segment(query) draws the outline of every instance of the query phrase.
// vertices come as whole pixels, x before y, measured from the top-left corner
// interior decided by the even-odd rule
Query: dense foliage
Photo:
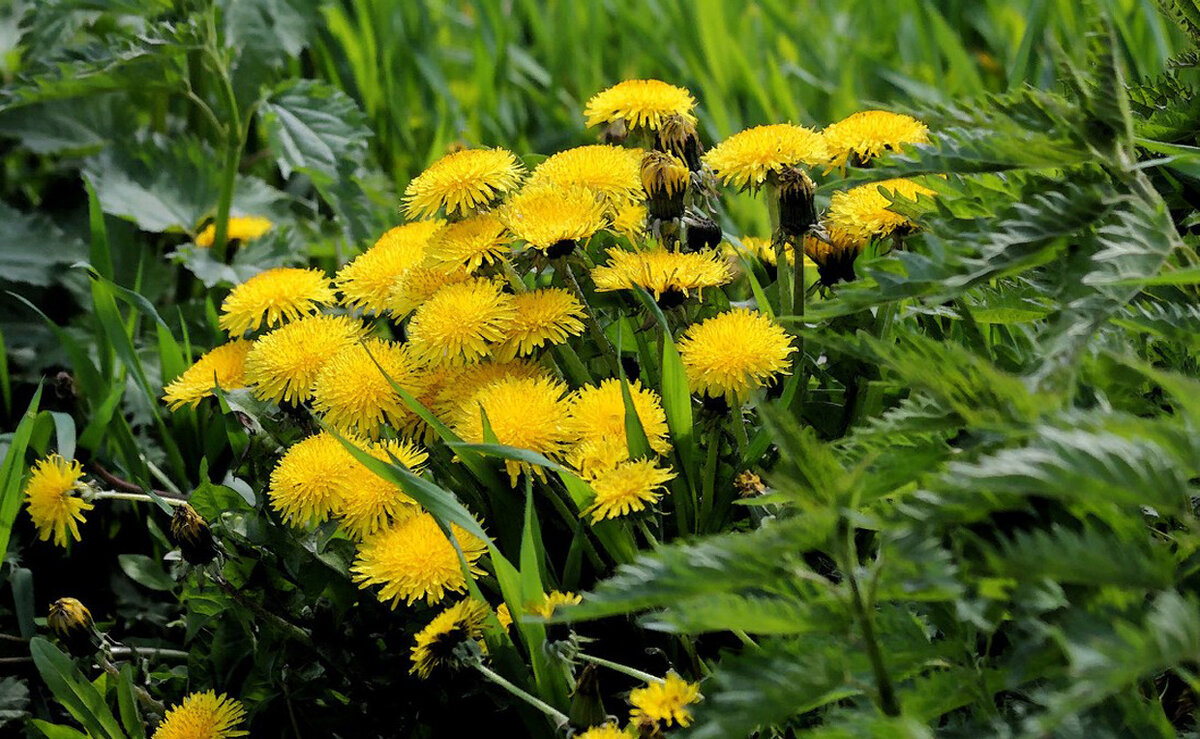
[[[1,397],[11,419],[0,477],[1,623],[0,727],[48,737],[440,736],[480,729],[534,736],[1174,735],[1194,732],[1200,616],[1197,586],[1200,382],[1197,378],[1200,192],[1200,7],[1190,0],[1149,3],[898,3],[890,19],[869,4],[820,3],[802,20],[784,3],[575,3],[451,4],[247,0],[227,3],[85,3],[57,0],[19,7],[8,26],[22,49],[0,97],[3,318]],[[835,122],[880,97],[910,101],[893,146],[838,145]],[[654,76],[683,84],[628,91],[620,79]],[[587,39],[611,21],[611,44]]]

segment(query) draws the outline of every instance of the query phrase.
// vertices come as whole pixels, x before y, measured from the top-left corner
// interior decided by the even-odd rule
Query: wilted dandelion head
[[[582,602],[582,597],[576,593],[554,590],[543,595],[540,601],[531,604],[526,608],[527,612],[545,619],[551,618],[558,607],[575,605]]]
[[[451,268],[430,266],[426,264],[412,269],[395,279],[392,284],[386,306],[394,318],[401,319],[407,316],[441,289],[449,285],[462,283],[468,281],[472,274],[464,267]]]
[[[626,452],[622,458],[628,458],[625,427],[626,408],[620,380],[612,378],[603,381],[598,385],[588,385],[577,390],[569,397],[569,413],[567,428],[570,436],[578,443],[597,442],[607,439],[617,439]],[[658,454],[667,454],[670,449],[665,413],[658,395],[655,391],[643,387],[638,380],[628,383],[632,405],[652,450]]]
[[[575,242],[588,238],[607,225],[604,201],[592,190],[579,186],[566,188],[546,185],[535,187],[527,187],[508,201],[500,211],[500,216],[508,230],[517,238],[553,257],[564,256],[574,248]]]
[[[352,469],[357,463],[340,441],[329,433],[321,432],[292,445],[278,462],[271,473],[268,495],[271,506],[280,513],[286,523],[297,526],[321,523],[340,511]]]
[[[848,163],[861,165],[888,152],[900,151],[904,145],[929,143],[928,128],[922,123],[911,116],[884,111],[870,110],[855,113],[844,119],[825,128],[823,133],[831,165],[841,167]]]
[[[498,443],[532,451],[551,457],[556,456],[561,452],[567,440],[565,428],[567,416],[566,387],[559,381],[542,377],[531,378],[507,377],[495,381],[479,389],[461,411],[455,430],[466,442],[481,443],[485,441],[481,409],[487,416],[488,421]],[[505,463],[514,487],[524,464],[507,459]]]
[[[815,165],[827,161],[828,153],[821,134],[805,127],[791,124],[772,124],[750,128],[732,136],[714,147],[704,155],[704,160],[723,183],[744,188],[757,188],[762,186],[769,175],[794,165]]]
[[[260,273],[234,288],[222,303],[219,325],[232,336],[239,336],[248,331],[256,330],[263,326],[271,327],[317,311],[321,306],[335,303],[336,297],[328,278],[320,269],[274,268]]]
[[[494,213],[485,213],[446,225],[432,239],[428,250],[427,261],[430,266],[449,272],[460,268],[472,273],[484,265],[498,263],[510,250],[509,237],[502,222]]]
[[[590,516],[593,523],[642,511],[659,500],[662,495],[662,487],[676,475],[671,470],[658,467],[651,459],[626,460],[611,468],[599,472],[588,481],[595,492],[594,501],[580,513]]]
[[[788,371],[788,357],[794,350],[786,331],[765,315],[745,308],[737,308],[689,327],[679,345],[679,351],[693,390],[705,393],[712,397],[723,396],[732,404],[745,399],[750,391],[764,386],[771,377]]]
[[[245,719],[245,711],[241,703],[223,694],[209,691],[187,695],[182,703],[168,710],[151,739],[229,739],[233,737],[247,736],[249,732],[236,728]]]
[[[524,170],[514,154],[502,148],[487,149],[465,149],[444,156],[410,182],[405,192],[405,208],[409,217],[430,218],[443,209],[448,216],[467,215],[478,209],[487,207],[520,184]]]
[[[385,421],[398,428],[406,424],[414,414],[393,386],[393,382],[410,393],[417,394],[421,388],[421,374],[417,364],[401,344],[375,338],[343,348],[325,362],[312,387],[313,408],[331,425],[341,430],[360,433],[373,438],[378,436]]]
[[[267,233],[273,226],[273,222],[264,217],[254,216],[232,216],[228,219],[226,237],[228,241],[239,241],[244,242],[258,239]],[[213,222],[204,227],[196,237],[194,243],[201,248],[211,248],[215,241],[216,228]]]
[[[436,365],[478,362],[490,352],[492,345],[503,341],[516,312],[513,296],[504,292],[498,283],[485,279],[473,278],[464,282],[448,285],[439,290],[416,310],[408,326],[409,342],[413,355],[423,363]]]
[[[636,726],[649,730],[665,728],[674,725],[685,727],[691,723],[692,717],[689,706],[702,700],[698,684],[690,683],[674,673],[669,673],[662,682],[651,683],[644,687],[635,689],[630,693],[629,701],[633,707],[630,714],[630,720]]]
[[[636,252],[617,249],[608,249],[608,263],[591,271],[597,291],[630,290],[641,287],[652,293],[663,307],[673,307],[680,304],[694,290],[700,293],[704,288],[722,285],[732,281],[733,274],[727,262],[718,252],[711,250],[691,253],[675,252],[659,248],[653,250]]]
[[[657,220],[666,221],[680,218],[684,213],[686,193],[690,182],[691,174],[685,162],[672,154],[656,151],[649,151],[644,154],[641,165],[641,181],[647,204],[649,215]]]
[[[397,279],[422,263],[432,236],[440,230],[445,222],[438,220],[413,222],[395,227],[384,233],[372,247],[341,268],[334,279],[342,295],[342,302],[347,306],[382,314],[388,307],[393,287]]]
[[[416,634],[414,645],[411,649],[411,672],[426,680],[433,672],[453,665],[455,661],[455,650],[466,641],[477,641],[481,638],[489,610],[487,605],[471,598],[466,598],[447,608]]]
[[[585,108],[586,122],[588,126],[622,123],[630,130],[641,128],[657,131],[667,117],[679,116],[693,123],[697,120],[692,111],[697,103],[688,90],[657,80],[627,80],[599,92],[588,101]]]
[[[550,156],[533,170],[526,187],[535,188],[544,186],[568,189],[582,186],[601,196],[610,205],[641,198],[640,168],[643,151],[635,148],[627,148],[610,145],[589,145],[566,150]]]
[[[501,361],[532,354],[542,346],[566,343],[569,336],[576,336],[583,332],[584,307],[573,294],[561,288],[544,288],[537,290],[516,294],[514,300],[516,312],[506,332],[506,340],[495,349],[495,356]]]
[[[54,545],[67,547],[68,535],[77,542],[81,539],[78,524],[84,522],[84,512],[92,509],[93,505],[80,498],[78,494],[87,488],[82,481],[83,472],[81,464],[75,460],[68,460],[57,454],[52,454],[34,465],[24,490],[27,510],[38,532],[40,540],[45,541],[53,537]]]
[[[191,366],[169,383],[164,389],[164,400],[173,411],[187,405],[195,406],[205,397],[212,396],[215,386],[225,390],[245,387],[245,359],[253,344],[249,340],[235,340],[207,352]]]
[[[256,397],[275,402],[301,403],[310,399],[312,386],[324,365],[341,350],[357,343],[365,328],[356,320],[343,316],[318,315],[292,322],[256,340],[246,359],[246,379]]]
[[[810,259],[815,263],[822,285],[831,286],[842,280],[849,281],[855,280],[854,262],[865,244],[859,238],[851,237],[840,228],[832,227],[828,229],[828,241],[823,241],[812,235],[806,236],[803,243],[806,261]]]
[[[340,511],[342,518],[342,527],[352,538],[361,539],[367,537],[388,526],[389,522],[400,522],[419,514],[420,509],[416,502],[393,483],[382,478],[364,465],[355,460],[348,477]],[[393,458],[414,473],[418,473],[429,455],[413,442],[401,440],[385,440],[376,444],[357,443],[359,447],[381,461],[392,463]]]
[[[360,545],[357,558],[351,567],[354,579],[362,589],[380,586],[377,596],[381,602],[391,602],[393,609],[402,600],[409,604],[422,599],[431,604],[441,601],[448,592],[463,592],[466,588],[466,581],[455,548],[429,513],[422,513],[399,522],[368,538]],[[486,549],[486,544],[454,523],[451,530],[473,575],[484,574],[475,564]]]
[[[830,230],[838,230],[846,240],[859,246],[864,245],[873,239],[885,237],[895,232],[915,228],[915,224],[907,217],[891,210],[892,200],[897,194],[909,200],[916,200],[918,195],[935,196],[933,190],[906,179],[891,179],[862,185],[843,191],[836,192],[832,195],[827,217]]]

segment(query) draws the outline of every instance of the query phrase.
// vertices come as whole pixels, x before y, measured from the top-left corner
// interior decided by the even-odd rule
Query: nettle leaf
[[[350,97],[328,85],[312,79],[286,83],[275,89],[261,105],[259,111],[280,168],[286,177],[297,170],[324,182],[333,182],[349,166],[350,170],[362,161],[370,135],[365,116]]]
[[[40,286],[50,285],[60,276],[65,266],[87,258],[87,248],[79,239],[66,235],[43,214],[24,214],[0,202],[0,279],[15,282]]]
[[[117,107],[126,102],[120,94],[93,96],[84,100],[53,101],[26,106],[0,113],[0,135],[17,138],[23,147],[37,154],[90,153],[105,147],[121,130],[118,123]]]
[[[1114,323],[1135,332],[1151,334],[1173,343],[1200,347],[1200,305],[1149,301],[1128,305],[1112,319]]]

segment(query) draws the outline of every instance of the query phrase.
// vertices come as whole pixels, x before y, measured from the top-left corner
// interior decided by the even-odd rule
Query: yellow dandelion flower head
[[[398,320],[407,316],[444,287],[469,281],[471,273],[464,267],[453,268],[435,267],[424,264],[411,270],[393,280],[386,306],[392,316]]]
[[[860,246],[876,238],[886,237],[896,231],[915,228],[916,224],[907,217],[889,210],[896,195],[915,201],[919,195],[934,196],[934,191],[907,179],[891,179],[858,186],[834,193],[831,198],[827,219],[831,231],[838,231],[845,240]]]
[[[342,301],[346,306],[382,314],[389,306],[393,287],[396,280],[423,262],[431,237],[441,229],[445,222],[438,220],[414,222],[395,227],[384,233],[372,247],[341,268],[335,276],[335,281],[343,296]]]
[[[561,242],[571,242],[587,239],[607,225],[604,201],[592,190],[579,186],[566,188],[548,185],[525,188],[506,203],[499,214],[506,227],[515,237],[542,251],[549,251]]]
[[[393,386],[393,382],[411,394],[419,394],[422,383],[418,365],[401,344],[375,338],[342,349],[324,363],[312,387],[313,408],[331,425],[341,430],[360,433],[372,438],[377,437],[384,422],[399,428],[408,424],[413,413]]]
[[[756,258],[763,263],[772,267],[777,266],[777,255],[773,241],[769,239],[751,236],[743,236],[741,239],[742,251],[745,255]],[[784,249],[785,260],[788,265],[794,265],[794,249],[791,244],[784,244]],[[723,247],[726,254],[735,260],[739,255],[737,248],[727,242]],[[806,268],[816,269],[818,265],[808,254],[806,246],[805,263]],[[810,235],[806,240],[813,239]]]
[[[225,390],[245,387],[245,359],[252,346],[252,341],[236,340],[210,350],[164,388],[164,400],[173,411],[186,405],[195,406],[204,398],[212,396],[215,386]]]
[[[394,484],[380,477],[364,465],[355,460],[350,472],[345,491],[342,497],[342,527],[353,538],[362,539],[383,529],[391,522],[399,522],[419,514],[420,509],[415,501]],[[393,458],[415,473],[419,473],[428,456],[420,447],[410,441],[386,440],[376,444],[357,443],[359,447],[381,461],[392,463]]]
[[[311,398],[311,389],[321,370],[330,359],[343,349],[351,346],[359,340],[366,329],[357,320],[344,316],[316,315],[287,324],[256,340],[246,359],[246,378],[254,395],[258,398],[275,402],[302,403]]]
[[[626,407],[620,379],[609,378],[596,385],[585,386],[574,392],[569,399],[569,413],[567,428],[570,437],[584,443],[614,439],[620,441],[620,446],[625,447],[626,432],[625,427]],[[671,448],[665,413],[659,396],[654,390],[643,387],[638,380],[629,383],[629,390],[634,410],[653,451],[658,454],[667,454]]]
[[[792,124],[773,124],[753,127],[732,136],[714,147],[704,155],[704,160],[724,184],[747,188],[760,188],[771,173],[778,173],[786,167],[802,164],[815,165],[827,161],[828,154],[822,135],[808,128]]]
[[[514,154],[502,148],[486,149],[464,149],[444,156],[410,182],[405,192],[405,208],[409,217],[431,217],[443,208],[448,216],[468,214],[481,208],[486,208],[503,195],[517,188],[522,180],[524,169]]]
[[[646,233],[649,211],[643,201],[630,201],[620,204],[614,209],[609,228],[614,232],[631,240],[641,239]]]
[[[28,513],[38,531],[40,540],[46,541],[53,535],[54,544],[63,547],[67,547],[68,535],[76,541],[81,540],[78,524],[84,522],[84,512],[92,509],[93,505],[75,495],[87,488],[82,481],[83,472],[81,464],[75,460],[67,460],[56,453],[34,464],[24,490]]]
[[[236,728],[245,718],[245,710],[240,702],[223,694],[218,694],[213,691],[189,694],[179,705],[169,709],[151,739],[229,739],[233,737],[247,736],[249,732]]]
[[[268,495],[271,506],[280,513],[286,523],[299,526],[324,522],[341,510],[343,499],[356,461],[337,438],[324,431],[292,445],[277,463],[270,476]]]
[[[233,216],[228,219],[227,226],[227,240],[244,242],[255,240],[266,234],[274,225],[268,218],[257,216]],[[213,222],[204,227],[196,237],[194,243],[201,248],[211,248],[215,241],[216,228]]]
[[[908,115],[876,110],[869,110],[855,113],[844,119],[825,128],[823,134],[832,166],[844,166],[848,161],[860,165],[887,152],[898,151],[906,144],[921,144],[929,142],[928,129],[922,122]]]
[[[376,585],[381,586],[377,596],[381,602],[391,602],[393,609],[403,599],[408,605],[423,598],[431,605],[442,600],[448,592],[463,592],[466,588],[466,581],[454,546],[430,514],[422,513],[399,522],[368,538],[360,545],[357,558],[352,567],[353,576],[360,588],[366,589]],[[484,574],[475,564],[486,549],[486,544],[454,523],[451,530],[473,575]]]
[[[600,195],[611,205],[641,198],[641,181],[640,177],[642,150],[609,145],[588,145],[563,151],[549,157],[536,167],[531,174],[526,187],[531,188],[546,186],[560,188],[584,187]]]
[[[632,739],[633,734],[614,723],[590,728],[583,732],[576,735],[576,739]]]
[[[502,286],[492,280],[473,278],[464,282],[448,285],[439,290],[416,310],[408,326],[409,344],[415,357],[425,364],[459,364],[476,362],[488,355],[493,345],[503,341],[516,313],[515,302],[512,295],[502,291]]]
[[[486,264],[497,264],[510,250],[509,236],[502,222],[494,213],[485,213],[446,225],[432,240],[428,250],[427,261],[430,266],[449,272],[461,267],[472,274]]]
[[[585,112],[587,127],[622,122],[631,130],[641,128],[658,131],[665,119],[677,115],[694,124],[696,119],[692,111],[697,103],[688,90],[657,80],[627,80],[599,92],[586,103]]]
[[[617,249],[608,249],[608,263],[592,270],[592,275],[597,291],[632,290],[639,286],[651,292],[656,299],[670,306],[677,305],[694,290],[701,293],[704,288],[728,284],[734,277],[727,260],[714,250],[686,253],[657,249],[636,252]],[[662,300],[664,293],[671,293],[666,300]]]
[[[594,501],[580,514],[590,516],[593,523],[642,511],[659,500],[662,494],[662,487],[676,475],[669,469],[659,468],[652,460],[641,459],[622,462],[615,467],[602,471],[590,480],[590,484],[595,493]]]
[[[660,724],[664,727],[675,725],[686,727],[691,723],[692,715],[688,706],[699,702],[702,698],[698,684],[690,683],[674,673],[669,673],[662,682],[651,683],[644,687],[635,689],[630,693],[629,701],[633,707],[630,714],[631,722],[639,726],[648,726]]]
[[[513,621],[510,610],[507,603],[501,603],[496,610],[496,617],[498,622],[505,631],[509,630],[512,625]]]
[[[466,441],[480,443],[485,442],[481,410],[486,413],[488,421],[498,443],[532,451],[551,457],[556,456],[561,452],[567,440],[565,425],[567,417],[566,388],[560,381],[543,377],[528,378],[508,377],[494,381],[477,391],[459,414],[455,430]],[[522,469],[529,465],[507,459],[505,463],[514,487]]]
[[[222,303],[219,326],[233,336],[239,336],[248,331],[258,330],[262,326],[272,327],[304,315],[317,312],[321,306],[336,303],[336,296],[326,275],[318,269],[286,268],[273,268],[260,273],[234,288]]]
[[[411,673],[427,680],[434,671],[453,664],[455,648],[469,640],[477,641],[481,638],[489,609],[487,605],[468,597],[447,608],[416,634],[414,645],[411,649]]]
[[[630,458],[629,447],[624,433],[618,436],[614,435],[608,437],[577,441],[571,445],[567,458],[568,463],[586,478],[591,479],[603,472],[614,468]]]
[[[788,372],[788,356],[795,350],[783,328],[761,313],[744,308],[737,308],[689,327],[679,345],[679,351],[693,390],[704,392],[712,397],[723,396],[734,405],[739,398],[744,399],[751,390],[761,387],[774,375]]]
[[[476,392],[495,381],[507,378],[538,378],[549,379],[553,377],[547,369],[530,360],[516,360],[506,362],[486,361],[476,364],[450,368],[450,372],[436,396],[430,409],[441,419],[452,425],[458,424],[467,410],[477,415],[479,409],[471,401]]]
[[[547,619],[551,618],[558,607],[576,605],[582,602],[582,597],[575,593],[555,590],[544,594],[542,600],[527,607],[526,612]]]
[[[545,288],[514,295],[516,312],[503,343],[495,349],[495,356],[501,361],[532,354],[542,346],[566,343],[569,336],[577,336],[583,332],[584,307],[573,294],[561,288]]]

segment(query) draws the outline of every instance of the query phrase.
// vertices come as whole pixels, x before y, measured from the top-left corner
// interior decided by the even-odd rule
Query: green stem
[[[473,663],[477,670],[487,678],[507,691],[545,714],[556,722],[556,728],[568,725],[569,718],[564,714],[548,704],[520,688],[505,678],[484,665],[477,661]]]
[[[618,663],[601,658],[592,656],[581,652],[576,655],[578,659],[596,664],[645,682],[648,684],[658,684],[663,682],[663,679],[646,672]]]
[[[854,541],[854,528],[846,521],[842,522],[846,534],[844,572],[851,589],[851,604],[855,617],[858,622],[875,678],[880,710],[887,716],[896,717],[901,715],[901,708],[893,685],[885,665],[873,622],[873,605],[869,606],[863,599],[857,576],[857,553]]]
[[[217,210],[214,221],[214,240],[212,248],[214,258],[220,262],[226,261],[228,246],[228,223],[244,141],[247,131],[243,129],[240,112],[228,70],[217,51],[211,49],[210,56],[216,69],[219,89],[224,99],[225,112],[228,117],[225,129],[226,136],[225,149],[218,194]]]
[[[88,497],[92,500],[103,499],[122,500],[140,502],[157,503],[150,496],[142,493],[121,492],[111,491],[99,491],[93,493]],[[185,501],[179,500],[172,498],[163,498],[161,499],[169,505],[178,506],[184,505]]]
[[[584,308],[588,329],[601,352],[611,367],[611,376],[616,377],[619,373],[619,360],[615,351],[604,332],[579,283],[567,259],[558,260],[556,267],[561,266],[563,273],[566,277],[566,281],[569,287]]]

